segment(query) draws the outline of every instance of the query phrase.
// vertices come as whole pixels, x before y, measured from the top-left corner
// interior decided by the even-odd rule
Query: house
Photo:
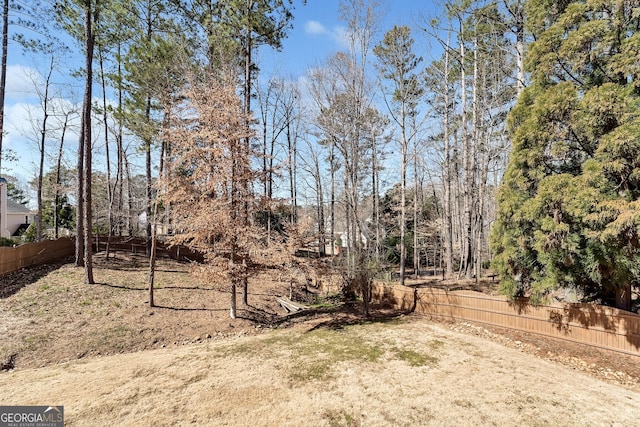
[[[15,235],[20,230],[24,230],[30,224],[34,222],[34,213],[24,206],[14,201],[7,198],[6,180],[4,178],[0,178],[0,237],[10,238]]]
[[[350,237],[346,230],[342,232],[335,232],[339,237],[335,240],[335,244],[338,252],[336,253],[341,253],[346,251]],[[365,249],[367,246],[368,241],[365,235],[362,232],[360,235],[360,242]]]

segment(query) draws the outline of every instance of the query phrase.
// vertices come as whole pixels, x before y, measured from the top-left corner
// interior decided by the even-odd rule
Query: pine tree
[[[414,139],[419,128],[411,125],[416,123],[415,118],[418,113],[417,106],[424,90],[420,84],[419,72],[417,68],[422,59],[414,54],[412,50],[414,41],[409,26],[394,27],[385,34],[382,42],[373,49],[379,60],[379,68],[383,78],[389,82],[390,101],[387,101],[389,108],[389,113],[399,129],[399,133],[401,153],[401,181],[401,213],[399,221],[400,231],[400,284],[404,285],[405,276],[406,252],[407,191],[406,187],[408,154],[409,145]]]
[[[501,274],[503,292],[512,295],[530,295],[539,300],[559,286],[581,289],[587,296],[598,297],[621,308],[630,309],[630,290],[640,279],[640,163],[638,155],[640,148],[640,71],[636,65],[640,53],[640,18],[637,1],[606,2],[601,0],[568,2],[533,0],[527,5],[528,27],[536,41],[529,46],[525,65],[531,74],[531,85],[524,90],[509,118],[513,148],[503,185],[499,193],[499,213],[492,232],[495,269]]]

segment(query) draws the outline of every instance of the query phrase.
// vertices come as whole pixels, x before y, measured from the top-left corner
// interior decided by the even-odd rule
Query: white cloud
[[[345,28],[340,26],[335,26],[331,31],[321,23],[317,21],[311,20],[305,23],[305,33],[310,35],[317,36],[324,36],[332,40],[337,44],[342,47],[348,46],[347,37],[347,32]]]
[[[39,162],[39,152],[38,148],[40,127],[42,120],[42,107],[36,102],[24,101],[5,106],[5,114],[4,129],[6,133],[3,138],[3,150],[11,150],[16,161],[6,160],[2,162],[2,173],[21,174],[31,179]],[[52,159],[56,155],[61,134],[61,122],[63,118],[56,115],[49,116],[48,126],[50,132],[47,138],[47,156],[45,160],[46,168],[50,167]],[[77,145],[79,124],[79,117],[76,115],[69,124],[65,136],[65,152],[73,151]],[[75,106],[68,100],[54,97],[50,102],[50,106],[59,110],[67,110]],[[96,122],[96,127],[100,124]]]
[[[310,20],[312,21],[307,21],[304,28],[305,28],[305,32],[308,34],[316,35],[323,34],[327,34],[330,32],[322,24],[316,21]]]
[[[31,67],[20,65],[8,65],[7,70],[6,99],[17,101],[31,98],[35,96],[35,84],[41,84],[42,77],[38,71]]]

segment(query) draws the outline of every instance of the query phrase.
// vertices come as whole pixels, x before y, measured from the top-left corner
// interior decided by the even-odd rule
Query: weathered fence
[[[108,243],[110,251],[145,254],[150,247],[150,240],[138,237],[128,237],[112,236],[110,240],[105,236],[94,236],[94,250],[97,252],[105,251]],[[169,246],[164,242],[160,240],[157,243],[156,254],[160,257],[166,257],[182,261],[188,261],[203,262],[204,258],[202,254],[194,251],[186,247],[180,246]]]
[[[44,264],[65,258],[74,254],[75,250],[75,240],[68,238],[61,238],[56,240],[48,240],[40,242],[24,244],[16,247],[0,247],[0,275],[16,271],[26,267]]]
[[[390,305],[402,310],[424,314],[438,319],[461,320],[512,329],[588,345],[604,349],[640,356],[640,315],[605,306],[584,304],[533,305],[525,299],[513,301],[501,296],[493,296],[471,291],[448,291],[436,288],[414,288],[376,283],[374,286],[373,299],[376,304]]]
[[[75,238],[61,238],[56,240],[47,240],[40,242],[29,243],[14,247],[0,247],[0,276],[28,267],[50,263],[74,255],[75,251]],[[182,261],[191,261],[202,262],[204,256],[185,247],[175,246],[169,247],[163,242],[158,242],[157,253],[158,257],[167,257]],[[116,252],[138,253],[145,254],[147,249],[147,240],[142,238],[112,237],[110,244],[110,250]],[[107,238],[103,236],[94,236],[94,252],[105,251],[107,242]]]

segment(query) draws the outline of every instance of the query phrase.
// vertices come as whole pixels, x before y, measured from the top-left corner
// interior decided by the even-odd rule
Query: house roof
[[[32,212],[26,207],[25,206],[10,199],[6,199],[7,205],[7,213],[10,214],[28,214]]]

